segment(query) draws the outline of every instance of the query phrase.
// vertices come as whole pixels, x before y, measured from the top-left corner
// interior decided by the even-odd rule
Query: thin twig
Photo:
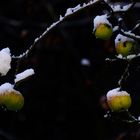
[[[140,26],[140,20],[138,20],[136,24],[131,31],[132,32],[133,32],[139,28]]]
[[[12,57],[18,59],[17,62],[16,73],[18,72],[19,66],[21,61],[25,58],[29,56],[29,55],[32,51],[38,42],[39,42],[51,32],[49,31],[51,31],[57,26],[66,20],[70,18],[75,15],[84,10],[92,7],[95,6],[95,5],[103,2],[102,0],[92,0],[86,4],[85,3],[81,6],[79,5],[73,8],[69,8],[69,10],[68,8],[69,12],[67,11],[64,17],[60,16],[60,19],[56,22],[54,23],[43,32],[39,37],[35,39],[33,43],[29,48],[27,51],[22,54],[18,56],[14,56]]]
[[[129,68],[130,64],[128,63],[126,67],[124,72],[118,82],[118,84],[120,87],[121,90],[123,80],[125,80],[129,75]]]

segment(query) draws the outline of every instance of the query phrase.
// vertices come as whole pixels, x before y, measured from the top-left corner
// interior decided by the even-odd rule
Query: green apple
[[[105,23],[103,23],[99,24],[96,28],[95,33],[96,38],[101,38],[99,39],[107,40],[111,38],[113,30],[112,32],[112,29],[110,25],[109,27],[109,25]]]
[[[130,105],[131,107],[131,101],[132,103],[130,95],[125,91],[116,91],[116,93],[114,92],[111,96],[110,94],[107,98],[107,101],[108,105],[112,112],[120,112],[120,111],[129,109]]]
[[[4,103],[8,110],[17,111],[19,110],[23,107],[24,103],[24,98],[21,93],[15,90],[11,91],[10,92],[6,94]]]
[[[7,91],[2,95],[4,95],[3,98],[2,104],[6,106],[7,109],[13,111],[17,111],[21,109],[23,107],[24,103],[24,98],[21,93],[13,89],[14,90]]]
[[[136,50],[136,43],[133,41],[127,41],[125,42],[118,42],[118,44],[116,46],[116,50],[117,54],[120,54],[125,57],[129,55],[134,54]]]

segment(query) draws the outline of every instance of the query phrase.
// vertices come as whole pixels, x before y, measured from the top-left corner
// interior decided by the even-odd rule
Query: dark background
[[[21,111],[15,112],[0,110],[0,140],[31,140],[35,139],[54,140],[70,140],[74,139],[97,140],[120,140],[122,135],[130,134],[123,139],[139,139],[139,130],[137,126],[130,126],[122,123],[122,124],[103,118],[106,111],[103,107],[105,100],[105,96],[108,90],[118,87],[117,83],[126,66],[126,62],[121,60],[113,62],[106,62],[105,57],[113,57],[116,53],[114,49],[114,43],[111,41],[103,41],[96,39],[92,33],[93,27],[93,18],[98,14],[103,14],[107,7],[98,4],[92,8],[87,9],[73,16],[55,28],[35,46],[32,53],[25,59],[21,62],[19,72],[28,68],[34,68],[36,74],[20,84],[15,88],[23,94],[25,101],[25,105]],[[18,55],[30,47],[36,37],[37,37],[52,23],[58,20],[60,14],[64,16],[66,9],[70,7],[73,7],[80,3],[86,2],[89,0],[42,0],[38,1],[32,0],[0,0],[0,48],[10,47],[12,54]],[[131,74],[124,84],[124,88],[131,94],[133,101],[132,106],[130,110],[134,115],[139,116],[139,94],[140,88],[139,71],[139,58],[132,63],[130,71]],[[139,17],[139,7],[126,14],[124,19],[126,22],[127,28],[131,28]],[[13,60],[13,67],[6,77],[1,77],[1,85],[5,82],[13,82],[16,60]],[[81,65],[81,61],[84,57],[90,61],[90,66],[85,66]],[[137,132],[137,137],[134,133]],[[117,138],[120,134],[121,136]]]

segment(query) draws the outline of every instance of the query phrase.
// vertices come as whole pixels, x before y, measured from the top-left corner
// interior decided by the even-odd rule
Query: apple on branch
[[[107,18],[108,18],[107,15],[102,15],[100,16],[96,16],[94,19],[94,27],[93,31],[97,39],[98,38],[99,38],[103,40],[109,40],[111,38],[113,30],[112,29],[112,25]]]
[[[117,54],[121,54],[123,57],[127,57],[128,55],[135,54],[136,50],[136,42],[132,39],[124,36],[120,34],[118,34],[115,40],[115,47]]]
[[[131,99],[130,94],[129,94],[125,91],[120,91],[120,88],[117,88],[113,89],[109,91],[108,90],[107,97],[107,102],[109,107],[112,112],[119,112],[124,110],[128,110],[131,105],[131,101],[132,103]]]

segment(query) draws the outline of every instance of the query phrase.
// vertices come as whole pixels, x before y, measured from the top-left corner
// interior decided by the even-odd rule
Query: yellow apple
[[[112,32],[112,30],[111,26],[107,25],[109,24],[102,23],[98,25],[95,31],[95,34],[96,38],[101,38],[99,39],[107,40],[111,38],[113,30]]]
[[[136,43],[133,41],[127,41],[125,42],[118,42],[118,44],[116,46],[116,50],[117,54],[120,54],[125,57],[129,55],[134,54],[136,49]]]
[[[10,91],[10,92],[6,94],[4,103],[8,110],[17,111],[21,109],[23,107],[24,103],[24,98],[21,93],[15,90],[14,90]]]
[[[125,91],[118,91],[118,88],[115,92],[115,89],[113,92],[111,91],[110,90],[107,94],[107,101],[108,105],[111,110],[111,111],[116,112],[122,111],[123,110],[127,110],[131,105],[131,101],[132,103],[130,95]]]
[[[8,110],[14,111],[18,111],[19,110],[23,107],[24,103],[24,98],[21,93],[13,89],[12,90],[6,91],[0,95],[0,104],[5,106]]]

